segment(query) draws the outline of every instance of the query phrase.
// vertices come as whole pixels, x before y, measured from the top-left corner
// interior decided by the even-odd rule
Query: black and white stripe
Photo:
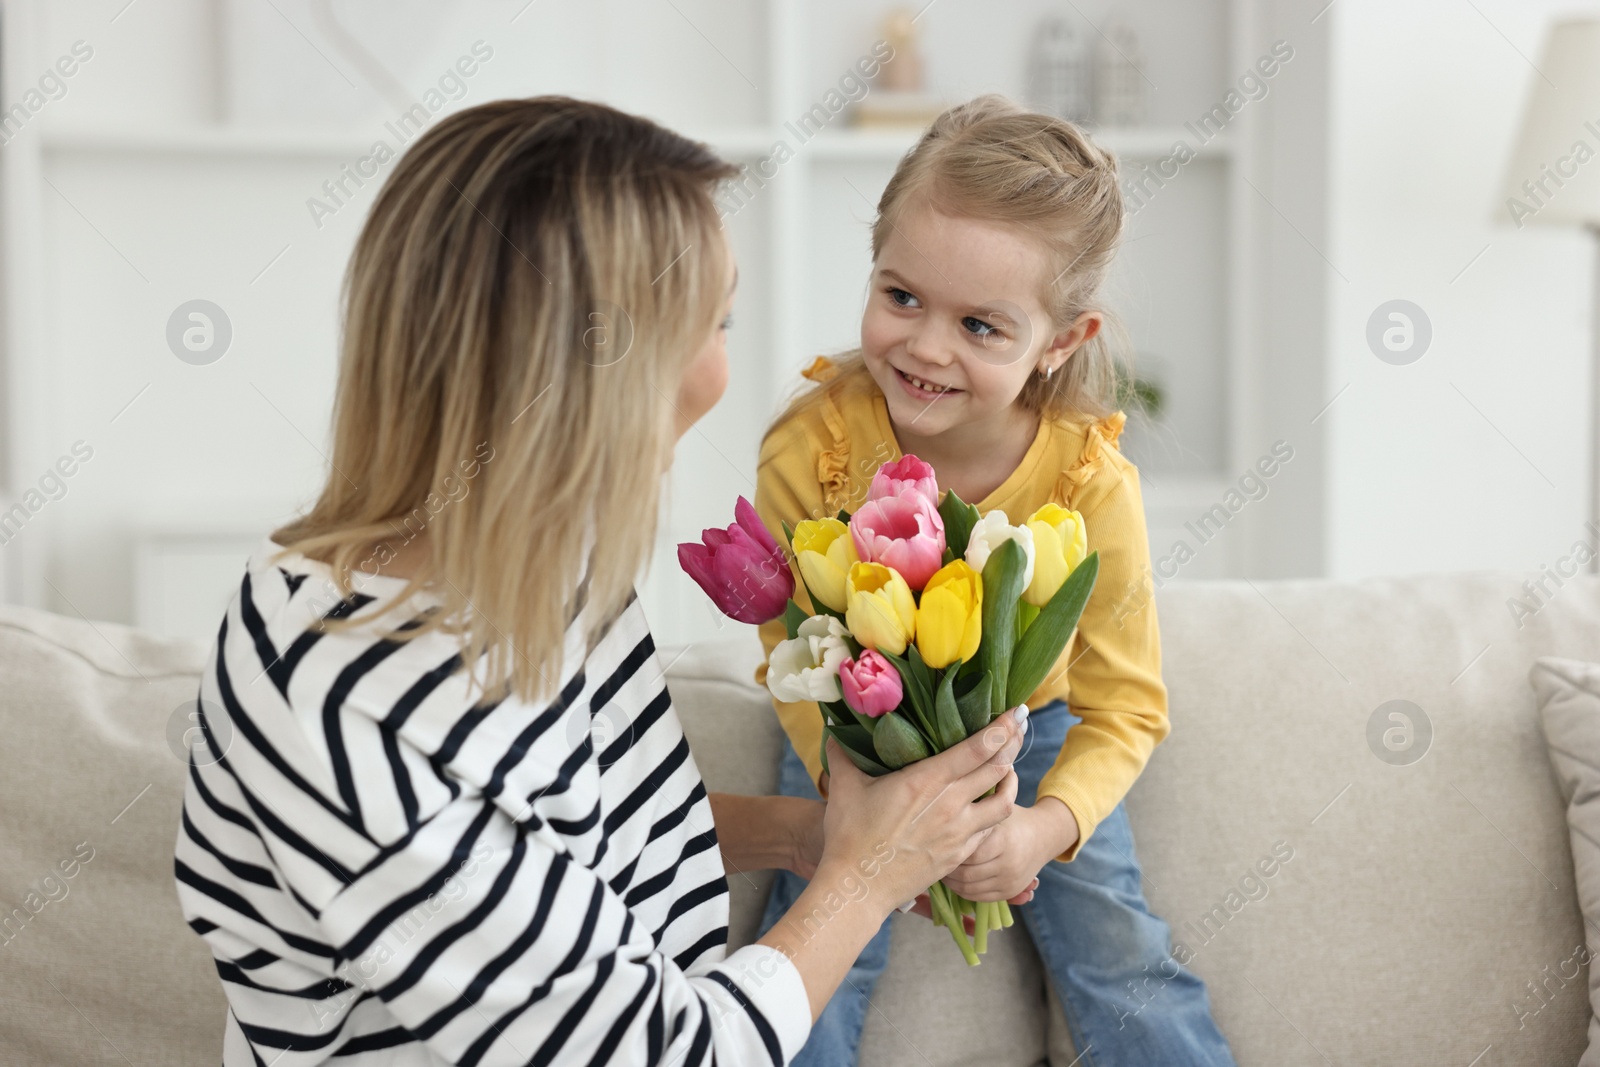
[[[277,545],[262,542],[224,619],[200,689],[204,743],[192,753],[174,868],[184,917],[211,948],[230,1005],[223,1047],[227,1067],[297,1067],[322,1063],[406,1065],[787,1063],[803,1043],[811,1024],[803,980],[783,954],[756,944],[727,955],[727,882],[706,792],[670,698],[638,599],[603,629],[583,609],[569,630],[559,695],[541,705],[472,695],[453,636],[435,631],[410,641],[384,640],[377,628],[324,632],[322,618],[371,615],[400,592],[399,578],[359,576],[354,597],[341,602],[325,566],[297,554],[269,564]],[[405,609],[414,619],[434,605],[425,597]],[[584,633],[602,633],[587,654]]]

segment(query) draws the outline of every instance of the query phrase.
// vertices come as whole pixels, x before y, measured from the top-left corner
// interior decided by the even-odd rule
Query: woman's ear
[[[1091,310],[1080,313],[1067,328],[1057,333],[1041,355],[1039,365],[1052,371],[1061,368],[1076,350],[1099,333],[1104,324],[1105,316],[1103,312]]]

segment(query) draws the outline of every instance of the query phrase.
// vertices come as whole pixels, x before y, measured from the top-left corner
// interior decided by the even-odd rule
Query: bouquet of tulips
[[[1098,553],[1089,553],[1081,515],[1050,503],[1016,526],[998,509],[981,516],[951,490],[941,499],[932,467],[909,454],[877,470],[865,503],[854,513],[782,525],[790,551],[783,552],[746,499],[738,498],[735,526],[704,532],[703,542],[679,545],[679,562],[727,616],[757,624],[783,616],[789,637],[770,652],[766,686],[779,701],[816,701],[824,715],[824,729],[864,772],[878,776],[959,744],[1032,694],[1056,663],[1077,625],[1097,575]],[[977,964],[991,930],[1013,925],[1006,902],[971,902],[940,883],[928,890],[935,920],[948,928],[969,964]],[[816,613],[810,616],[794,602],[793,559]],[[969,941],[962,916],[973,916],[975,939]]]

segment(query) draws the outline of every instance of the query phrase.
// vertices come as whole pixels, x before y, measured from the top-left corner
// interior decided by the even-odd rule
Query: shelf
[[[283,127],[254,127],[218,125],[119,126],[58,123],[41,129],[43,150],[57,154],[140,154],[233,157],[286,157],[343,158],[368,154],[375,142],[382,140],[393,149],[403,142],[400,133],[375,120],[369,127],[348,130]],[[685,135],[708,144],[732,160],[768,155],[778,134],[762,127],[684,130]]]
[[[260,156],[343,157],[366,154],[380,138],[394,148],[401,137],[384,124],[378,123],[361,130],[213,125],[128,126],[57,124],[42,128],[43,148],[52,153],[110,153],[256,157]],[[706,130],[684,130],[685,135],[704,142],[732,160],[767,157],[779,140],[822,161],[894,162],[914,145],[921,128],[822,130],[799,146],[793,129],[754,126]],[[1112,128],[1090,131],[1098,142],[1124,158],[1155,159],[1169,155],[1175,142],[1184,141],[1202,158],[1226,158],[1232,146],[1226,133],[1196,147],[1198,137],[1185,127],[1153,127],[1149,128]]]
[[[379,124],[370,132],[281,128],[248,128],[223,126],[181,125],[150,127],[99,126],[58,124],[42,129],[42,148],[55,153],[159,154],[218,156],[288,156],[339,157],[366,153],[377,138],[393,139]]]
[[[1225,133],[1197,146],[1199,137],[1184,126],[1167,127],[1090,129],[1090,133],[1097,143],[1125,158],[1157,159],[1171,154],[1175,142],[1182,141],[1201,158],[1226,158],[1231,152],[1231,140]],[[892,129],[864,128],[838,131],[823,130],[806,142],[803,150],[823,160],[846,161],[895,161],[914,145],[921,132],[920,128]]]

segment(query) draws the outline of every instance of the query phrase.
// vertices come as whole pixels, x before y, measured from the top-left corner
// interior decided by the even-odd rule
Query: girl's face
[[[915,437],[932,437],[957,426],[978,423],[1003,426],[1028,376],[1050,367],[1058,370],[1077,347],[1098,331],[1103,315],[1087,311],[1065,329],[1056,329],[1040,299],[1052,281],[1046,247],[1012,227],[941,213],[922,203],[909,206],[892,230],[875,263],[861,327],[861,345],[865,363],[883,393],[896,428]]]
[[[685,372],[676,401],[676,436],[678,440],[721,399],[728,383],[729,371],[726,347],[727,330],[731,325],[732,301],[737,282],[737,270],[730,247],[727,257],[730,273],[727,295],[720,319]]]

